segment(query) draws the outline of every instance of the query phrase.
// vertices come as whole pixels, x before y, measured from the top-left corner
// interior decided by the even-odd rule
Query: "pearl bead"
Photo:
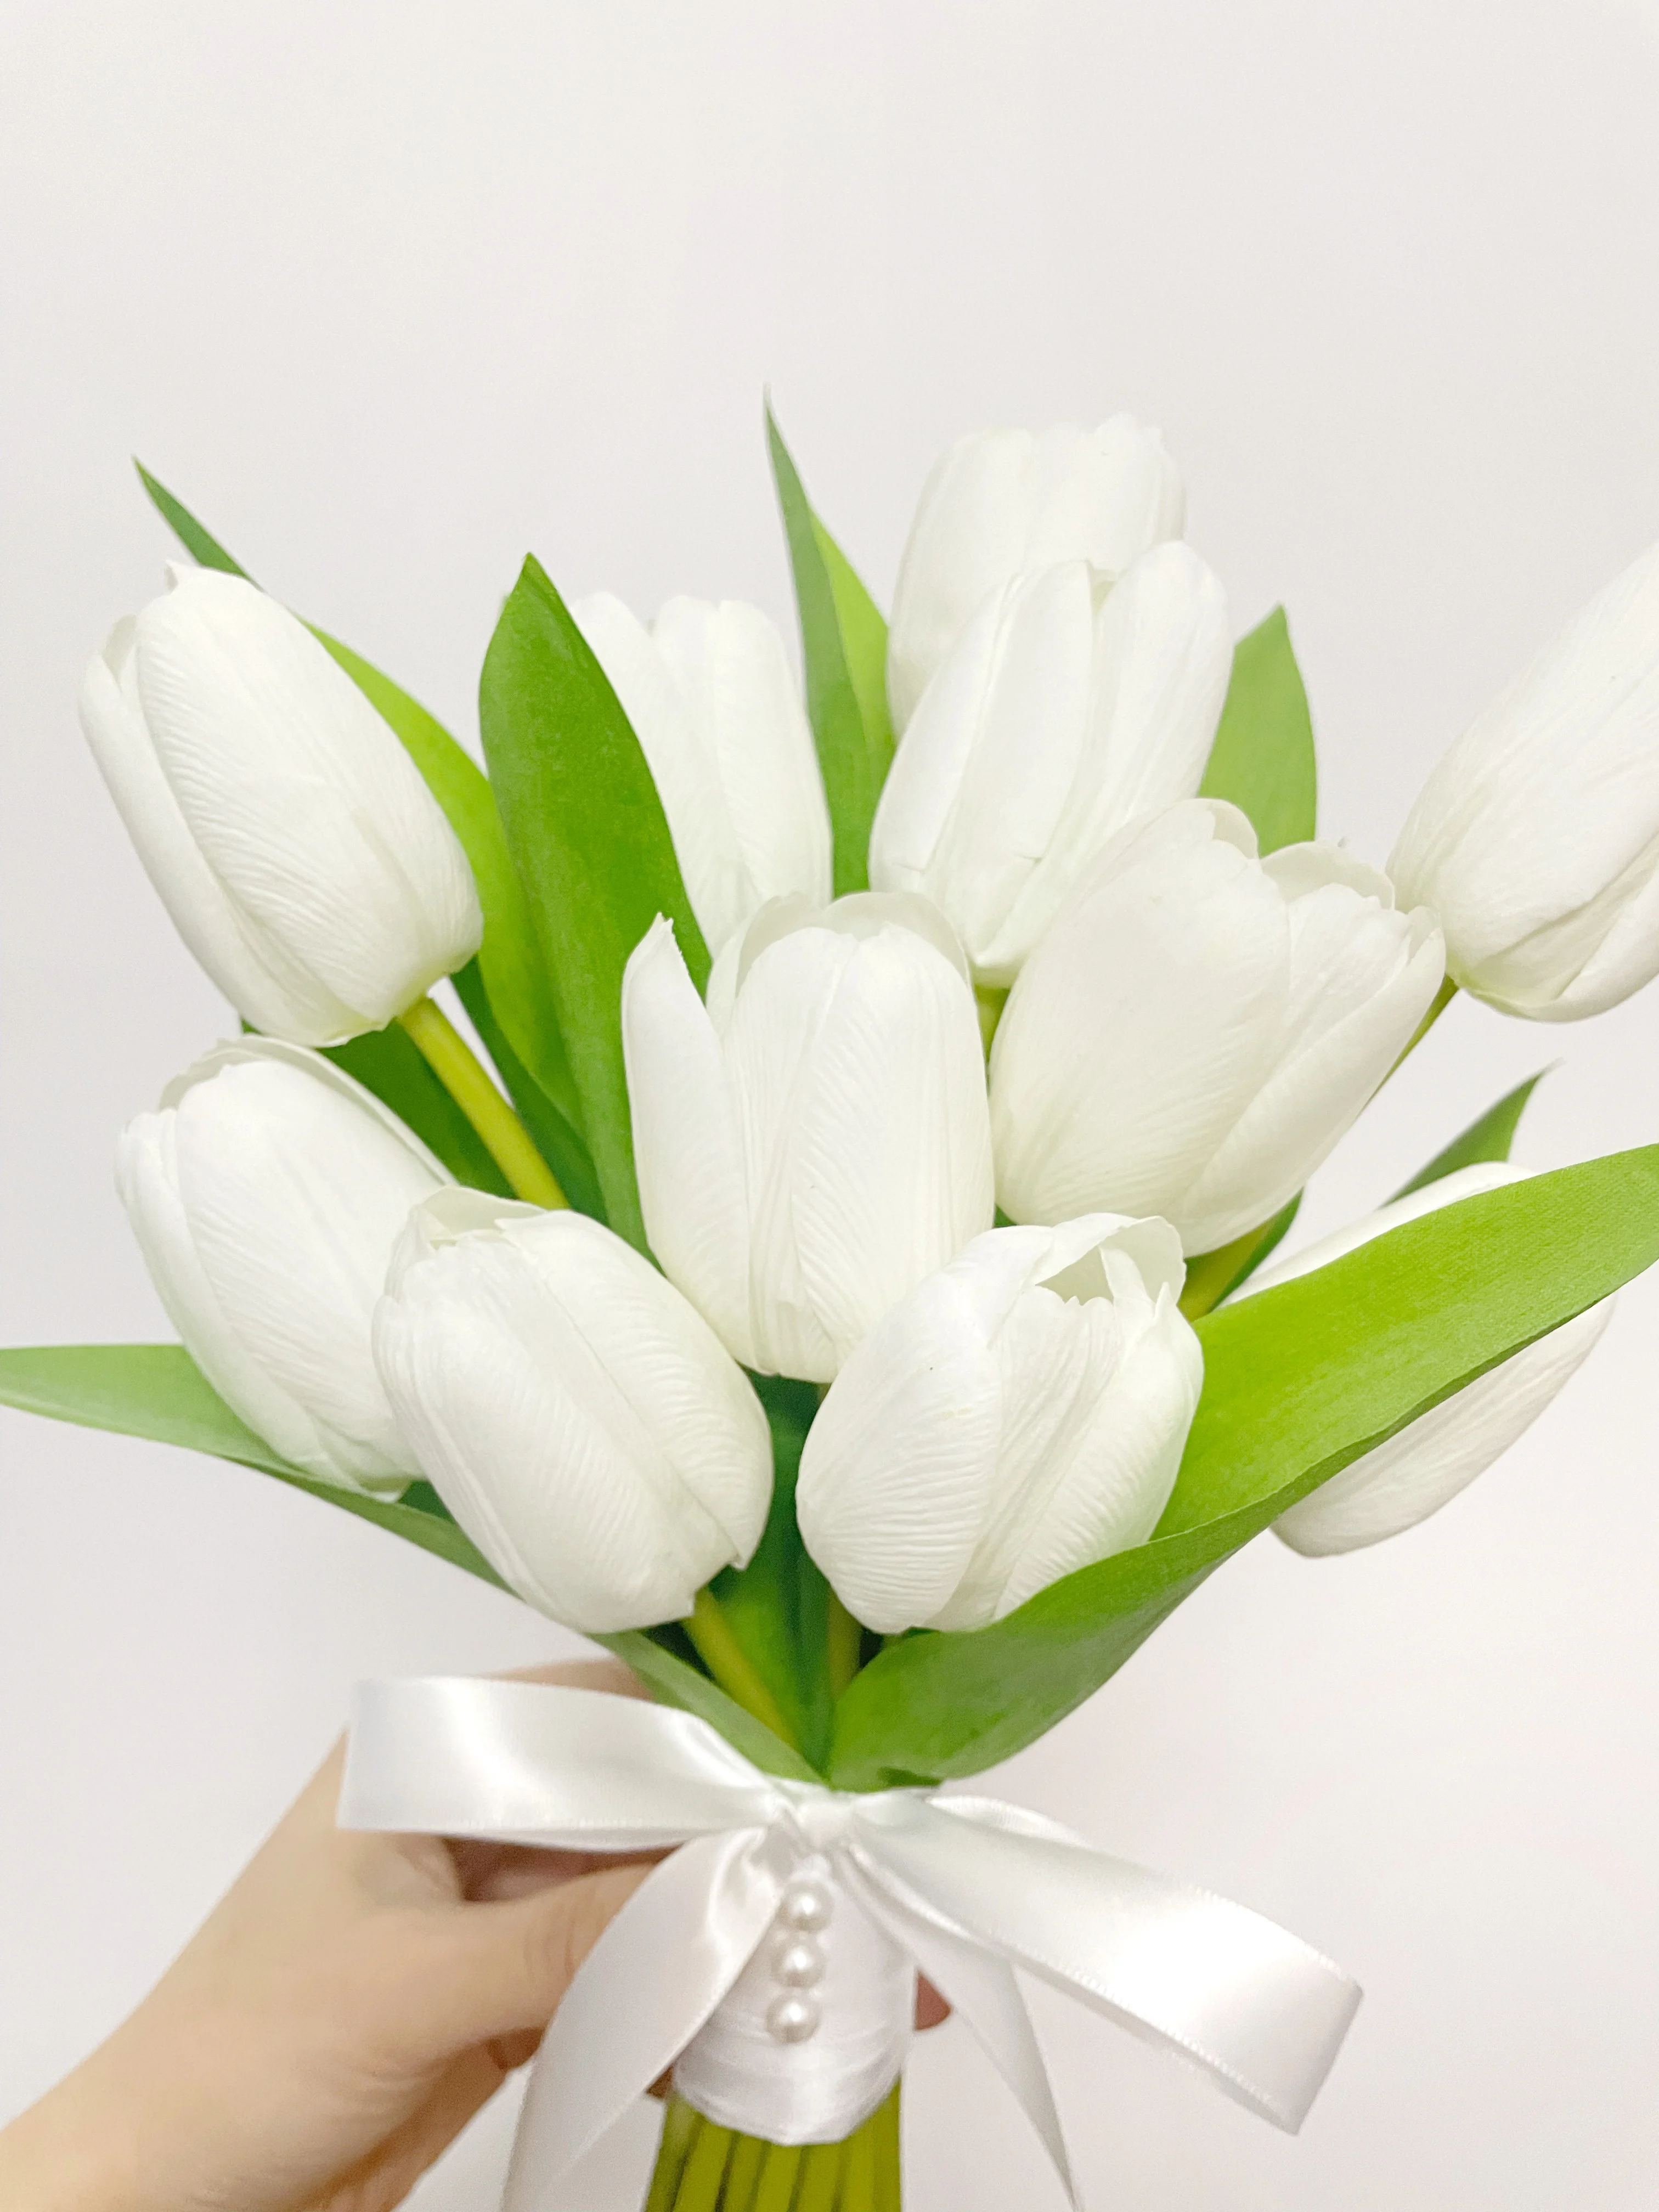
[[[783,2044],[797,2044],[808,2040],[816,2032],[822,2018],[817,2001],[805,1994],[792,1993],[775,1998],[766,2014],[766,2027],[774,2038]]]
[[[802,1935],[817,1935],[827,1927],[833,1915],[834,1903],[830,1892],[821,1884],[802,1881],[786,1889],[778,1916],[783,1925]]]
[[[786,1938],[777,1948],[772,1965],[775,1979],[787,1988],[809,1989],[819,1981],[824,1971],[825,1959],[820,1947],[808,1937],[794,1936]]]

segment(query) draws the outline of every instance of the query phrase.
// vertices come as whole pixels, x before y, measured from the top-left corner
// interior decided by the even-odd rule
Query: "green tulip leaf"
[[[530,902],[610,1226],[646,1249],[635,1174],[620,1021],[621,987],[625,962],[659,914],[667,916],[698,989],[706,987],[709,957],[684,889],[668,826],[644,754],[610,683],[550,579],[532,556],[507,599],[486,655],[479,693],[484,750],[509,846]]]
[[[1297,1193],[1267,1222],[1251,1230],[1224,1246],[1192,1258],[1187,1264],[1186,1280],[1179,1300],[1181,1310],[1190,1320],[1209,1312],[1257,1271],[1286,1236],[1299,1211],[1303,1194]]]
[[[1250,818],[1264,855],[1283,846],[1313,838],[1316,833],[1316,769],[1312,723],[1305,690],[1292,648],[1285,611],[1280,606],[1237,643],[1228,692],[1200,788],[1200,794],[1232,802]]]
[[[1391,1200],[1401,1199],[1469,1165],[1485,1163],[1507,1163],[1520,1118],[1536,1085],[1551,1069],[1544,1069],[1516,1086],[1432,1158],[1418,1174],[1393,1194]]]
[[[176,536],[198,565],[253,581],[246,571],[184,505],[135,458],[134,464],[145,491]]]
[[[214,1390],[183,1346],[167,1343],[0,1348],[0,1405],[82,1425],[179,1446],[255,1469],[373,1523],[500,1589],[506,1585],[452,1518],[431,1485],[416,1480],[397,1502],[368,1496],[312,1478],[276,1454],[244,1425]],[[701,1715],[763,1771],[799,1779],[819,1779],[800,1756],[726,1697],[716,1685],[643,1632],[594,1638],[627,1662],[658,1699]]]
[[[514,869],[489,781],[470,755],[423,707],[362,656],[313,624],[307,625],[398,736],[442,808],[469,858],[484,916],[484,936],[477,958],[480,981],[496,1023],[544,1103],[541,1130],[531,1130],[574,1205],[598,1188],[582,1139],[576,1095],[526,901]],[[202,565],[246,578],[247,574],[173,495],[139,464],[137,470],[148,494],[181,542]]]
[[[421,1139],[462,1184],[510,1198],[511,1188],[475,1130],[405,1032],[395,1024],[381,1030],[368,1032],[340,1046],[325,1048],[325,1055],[379,1098]]]
[[[833,832],[835,896],[868,889],[868,844],[876,808],[895,747],[885,691],[886,625],[868,592],[813,511],[769,405],[766,416],[769,443],[793,574],[805,672],[808,714],[815,736]]]
[[[830,1776],[838,1786],[861,1789],[969,1775],[1016,1753],[1091,1695],[1214,1568],[1318,1485],[1494,1365],[1598,1302],[1659,1258],[1659,1146],[1589,1162],[1459,1201],[1382,1236],[1317,1271],[1206,1316],[1196,1324],[1206,1357],[1205,1389],[1173,1494],[1152,1540],[1063,1578],[997,1624],[975,1632],[916,1634],[890,1644],[853,1682],[838,1705]]]
[[[735,1636],[772,1693],[810,1760],[820,1767],[828,1756],[834,1707],[828,1664],[829,1584],[803,1545],[794,1512],[794,1493],[801,1452],[821,1395],[816,1386],[775,1376],[752,1377],[768,1414],[774,1444],[775,1479],[772,1508],[760,1545],[745,1570],[725,1570],[710,1586]]]
[[[822,1782],[823,1778],[798,1753],[734,1701],[713,1681],[647,1632],[635,1631],[592,1638],[628,1665],[660,1703],[673,1705],[705,1720],[763,1771],[799,1781]]]
[[[500,1578],[448,1515],[428,1484],[414,1483],[400,1502],[378,1498],[316,1480],[283,1459],[244,1425],[213,1389],[182,1346],[138,1344],[7,1348],[0,1351],[0,1404],[59,1420],[179,1446],[253,1468],[380,1526],[499,1587]]]

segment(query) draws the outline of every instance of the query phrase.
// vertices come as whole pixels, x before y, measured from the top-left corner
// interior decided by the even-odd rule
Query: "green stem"
[[[896,2082],[889,2097],[869,2123],[875,2150],[874,2212],[902,2212],[901,2100],[902,2082]]]
[[[520,1119],[453,1024],[432,999],[423,996],[397,1019],[464,1113],[518,1198],[547,1208],[565,1207],[568,1202]]]
[[[709,1589],[698,1590],[691,1616],[681,1624],[714,1681],[740,1706],[794,1749],[800,1750],[799,1744],[766,1683],[739,1643],[729,1622]]]
[[[769,2146],[760,2138],[741,2135],[737,2138],[727,2171],[721,2212],[750,2212]]]
[[[832,1695],[839,1698],[860,1669],[862,1637],[862,1627],[831,1589],[828,1599],[827,1634],[828,1667]]]
[[[673,2212],[715,2212],[721,2201],[722,2185],[733,2142],[733,2131],[702,2118],[692,2142],[674,2200]]]
[[[693,2142],[702,2123],[695,2108],[676,2096],[669,2098],[657,2158],[644,2212],[672,2212],[676,2195]]]
[[[790,2212],[804,2151],[798,2146],[767,2145],[751,2212]]]
[[[844,2143],[807,2145],[803,2154],[793,2212],[836,2212],[848,2145]]]

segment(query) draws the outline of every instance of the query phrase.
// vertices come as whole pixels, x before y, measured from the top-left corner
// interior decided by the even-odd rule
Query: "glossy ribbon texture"
[[[1018,1966],[1202,2068],[1234,2099],[1287,2130],[1297,2128],[1331,2065],[1359,2001],[1358,1987],[1331,1962],[1255,1912],[1099,1852],[1059,1825],[997,1800],[905,1790],[858,1796],[763,1773],[696,1716],[604,1692],[526,1682],[434,1678],[360,1686],[338,1816],[343,1826],[591,1850],[676,1847],[605,1929],[546,2033],[526,2096],[505,2199],[506,2212],[552,2212],[561,2180],[671,2064],[680,2094],[716,2122],[782,2144],[841,2140],[876,2108],[896,2080],[908,2045],[917,1968],[963,2016],[1007,2081],[1077,2201],[1048,2081],[1014,1972]]]

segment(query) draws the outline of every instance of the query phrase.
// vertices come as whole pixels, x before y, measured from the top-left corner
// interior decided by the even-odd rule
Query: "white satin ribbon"
[[[1332,1962],[1254,1911],[1099,1852],[1057,1824],[999,1801],[903,1790],[860,1796],[765,1775],[696,1716],[605,1692],[526,1682],[432,1678],[360,1686],[338,1814],[342,1826],[594,1850],[677,1846],[611,1923],[579,1972],[545,2037],[527,2090],[504,2212],[552,2212],[561,2180],[671,2064],[682,2094],[720,2123],[782,2143],[840,2140],[881,2103],[902,2063],[918,1967],[969,2025],[1004,2075],[1077,2201],[1050,2087],[1012,1968],[1024,1967],[1139,2034],[1198,2063],[1228,2095],[1287,2130],[1297,2130],[1336,2056],[1361,1992]],[[766,2029],[780,1906],[805,1877],[831,1899],[817,2033],[790,2044]]]

